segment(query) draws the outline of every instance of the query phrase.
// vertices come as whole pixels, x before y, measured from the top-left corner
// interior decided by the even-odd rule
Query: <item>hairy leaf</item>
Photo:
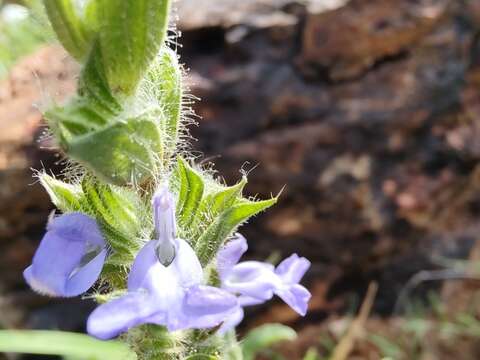
[[[52,26],[56,33],[59,40],[65,48],[72,56],[78,60],[82,60],[88,52],[90,46],[90,42],[93,35],[85,25],[80,12],[84,9],[80,9],[75,0],[44,0],[45,7]]]
[[[80,185],[73,185],[65,183],[46,174],[42,174],[39,178],[42,185],[46,190],[55,206],[63,212],[73,212],[82,210],[84,198],[82,190]]]
[[[243,200],[223,211],[220,215],[206,230],[201,236],[197,242],[196,247],[196,251],[202,264],[206,265],[214,258],[216,253],[226,240],[238,226],[253,216],[265,210],[273,205],[277,202],[277,198],[272,198],[272,199],[261,201],[257,201]]]
[[[82,70],[78,86],[78,95],[89,103],[93,107],[97,108],[98,112],[103,113],[105,117],[110,117],[118,115],[121,111],[122,107],[118,101],[111,92],[106,75],[99,43],[97,40],[94,44],[88,60],[85,66]]]
[[[148,117],[144,118],[134,118],[117,122],[100,130],[89,133],[85,135],[72,138],[67,147],[67,151],[71,156],[104,180],[111,183],[121,185],[128,183],[137,183],[157,172],[158,160],[161,156],[162,148],[160,132],[154,120]]]
[[[99,32],[102,55],[109,85],[114,93],[132,95],[148,68],[157,55],[164,41],[166,34],[170,4],[170,0],[98,0]]]
[[[199,206],[198,215],[196,216],[193,228],[197,231],[193,237],[202,235],[199,232],[206,226],[210,225],[218,216],[221,213],[232,206],[241,198],[243,189],[247,183],[247,178],[243,177],[239,183],[230,187],[221,187],[216,191],[212,192],[203,198]]]
[[[44,0],[52,22],[65,47],[77,57],[85,60],[78,86],[78,94],[65,107],[56,107],[48,111],[45,116],[64,151],[104,181],[119,185],[138,184],[153,176],[166,164],[166,160],[174,153],[178,132],[182,94],[181,85],[181,70],[175,53],[166,47],[158,54],[165,40],[170,0],[91,0],[82,2],[71,0]],[[141,81],[143,85],[141,94],[134,93]]]
[[[161,108],[164,114],[164,122],[162,125],[162,130],[166,137],[165,142],[169,149],[170,154],[174,152],[177,142],[181,115],[182,101],[182,72],[181,67],[178,62],[177,54],[165,45],[160,54],[147,73],[145,79],[142,83],[142,96],[148,100],[155,100]]]
[[[57,136],[63,149],[71,156],[104,180],[117,185],[139,182],[152,175],[157,171],[157,167],[163,164],[163,143],[162,124],[165,120],[162,110],[158,107],[150,109],[138,109],[136,112],[141,114],[129,116],[122,111],[122,107],[111,93],[104,77],[104,71],[102,63],[94,54],[101,55],[95,48],[90,59],[82,73],[79,85],[79,95],[68,103],[65,107],[57,107],[48,111],[45,115],[53,131]]]
[[[99,223],[107,240],[115,251],[115,253],[127,262],[132,259],[132,255],[139,247],[136,241],[140,231],[141,223],[136,211],[139,211],[139,201],[136,201],[133,194],[128,194],[123,190],[115,190],[112,186],[99,183],[90,177],[86,177],[82,182],[82,188],[91,211]]]
[[[204,190],[204,185],[203,180],[200,174],[192,168],[188,164],[185,160],[179,157],[176,170],[179,181],[179,194],[176,207],[179,221],[183,228],[188,228],[192,222],[196,214],[202,198]]]

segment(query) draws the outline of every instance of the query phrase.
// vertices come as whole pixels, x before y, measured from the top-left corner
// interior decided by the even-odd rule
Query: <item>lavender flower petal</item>
[[[154,313],[156,309],[153,304],[148,293],[136,292],[130,293],[97,307],[89,317],[87,323],[87,329],[88,333],[100,339],[105,340],[112,338],[129,329],[144,322],[150,316]]]
[[[301,316],[305,316],[308,308],[308,303],[311,297],[310,292],[306,288],[301,285],[297,284],[290,285],[291,286],[275,290],[275,294],[279,297]]]
[[[99,277],[107,256],[107,251],[104,247],[93,259],[89,261],[86,265],[80,266],[71,273],[70,277],[66,283],[66,294],[73,294],[70,296],[75,296],[83,293],[87,291],[95,282]]]
[[[163,265],[159,262],[155,251],[156,247],[156,240],[151,241],[142,248],[135,260],[128,281],[128,294],[107,304],[102,305],[94,311],[90,317],[88,331],[94,336],[104,339],[111,338],[132,327],[145,323],[152,323],[166,326],[171,331],[192,328],[206,328],[218,325],[237,308],[237,300],[235,296],[223,290],[200,284],[203,279],[203,271],[196,255],[188,243],[180,239],[176,239],[176,246],[178,251],[172,263],[168,266]]]
[[[155,323],[161,325],[166,325],[171,321],[176,323],[176,316],[183,301],[184,290],[180,285],[180,280],[176,270],[178,259],[183,255],[181,250],[178,255],[170,266],[166,267],[158,261],[155,251],[157,241],[153,240],[147,243],[138,253],[131,270],[128,281],[128,294],[98,307],[89,317],[87,330],[92,335],[102,339],[112,338],[133,327],[145,323]]]
[[[275,290],[275,293],[283,300],[294,310],[298,313],[303,316],[305,315],[308,307],[308,302],[311,296],[310,292],[304,287],[298,284],[311,265],[311,263],[306,258],[300,257],[295,253],[288,258],[281,262],[276,268],[275,273],[280,277],[282,285]]]
[[[222,283],[222,288],[239,295],[239,308],[222,325],[220,333],[224,333],[239,323],[243,317],[242,307],[257,304],[270,299],[275,294],[284,300],[294,311],[303,316],[305,315],[308,307],[308,302],[311,296],[308,290],[299,283],[311,264],[307,259],[294,254],[280,263],[276,269],[270,264],[255,261],[237,262],[246,249],[246,241],[243,237],[226,244],[219,254],[217,260],[217,266]]]
[[[257,305],[262,303],[265,301],[245,296],[238,296],[238,306],[235,311],[231,313],[231,314],[223,323],[217,332],[220,335],[224,335],[229,331],[233,329],[240,324],[244,317],[244,312],[243,307],[248,306]]]
[[[226,319],[237,307],[238,302],[236,297],[228,292],[211,286],[200,286],[202,285],[193,287],[188,290],[184,300],[182,312],[186,318],[188,328],[210,328],[218,325]]]
[[[302,278],[311,265],[311,263],[306,258],[300,257],[296,254],[292,254],[291,256],[281,262],[276,268],[275,273],[280,276],[285,283],[294,284],[299,283]]]
[[[227,276],[222,280],[222,288],[231,292],[240,294],[263,300],[272,299],[274,290],[280,285],[280,278],[275,274],[273,265],[261,262],[253,261],[246,261],[236,265],[229,271]]]
[[[244,311],[242,306],[238,306],[234,312],[226,319],[220,327],[217,332],[219,335],[223,335],[234,329],[236,327],[243,321],[244,317]]]
[[[218,253],[217,256],[217,269],[221,278],[225,277],[228,273],[239,261],[243,254],[247,251],[248,247],[247,241],[241,234],[237,233],[232,239],[228,241]]]
[[[202,285],[198,285],[190,288],[187,292],[184,303],[183,305],[187,314],[200,317],[205,315],[209,315],[213,312],[216,313],[231,312],[232,308],[238,304],[235,296],[225,291],[215,287]]]
[[[184,240],[178,239],[178,253],[170,267],[165,267],[158,262],[150,269],[148,280],[150,284],[146,287],[150,292],[153,300],[158,308],[155,314],[146,321],[165,326],[171,331],[189,328],[206,328],[218,325],[230,314],[237,304],[236,298],[227,292],[216,288],[199,285],[203,279],[203,271],[196,255],[191,247]]]
[[[37,292],[52,296],[73,297],[87,291],[96,281],[102,269],[106,257],[105,242],[95,220],[90,217],[80,213],[69,213],[53,219],[47,226],[47,232],[43,238],[35,254],[31,265],[24,272],[24,276],[28,284]]]
[[[163,240],[167,240],[171,238],[176,239],[175,210],[174,212],[175,204],[173,196],[166,186],[161,186],[155,193],[152,199],[152,203],[154,218],[155,229],[159,237]]]
[[[130,292],[141,291],[145,291],[149,293],[153,300],[157,305],[157,312],[172,312],[175,306],[179,306],[182,302],[185,294],[185,290],[190,286],[199,284],[203,279],[203,271],[199,261],[190,245],[183,240],[178,239],[178,253],[173,262],[168,266],[162,265],[157,259],[155,251],[156,241],[151,241],[144,246],[135,259],[128,281],[128,289]]]

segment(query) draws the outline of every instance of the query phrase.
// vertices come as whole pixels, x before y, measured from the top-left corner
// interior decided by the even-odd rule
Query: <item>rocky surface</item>
[[[278,207],[251,222],[244,230],[256,257],[266,257],[275,252],[285,256],[294,251],[309,257],[314,263],[309,280],[315,296],[308,322],[315,322],[344,305],[334,296],[345,293],[362,293],[371,278],[381,282],[375,311],[389,312],[403,284],[418,270],[434,267],[438,256],[465,256],[477,237],[480,208],[480,144],[478,139],[480,115],[480,2],[476,0],[332,0],[328,1],[260,0],[238,1],[183,0],[178,2],[183,60],[190,69],[191,92],[203,100],[195,105],[200,125],[191,132],[199,140],[193,144],[206,161],[211,158],[229,183],[239,178],[241,169],[250,173],[249,193],[267,197],[285,187]],[[31,104],[42,104],[54,97],[62,98],[73,91],[76,68],[58,48],[47,48],[20,63],[0,86],[0,233],[2,286],[21,289],[20,272],[28,261],[42,231],[50,206],[44,194],[31,178],[30,167],[41,168],[40,160],[55,168],[55,157],[36,141],[41,131],[41,115]],[[299,319],[279,304],[258,317],[258,321],[276,320],[294,323]]]

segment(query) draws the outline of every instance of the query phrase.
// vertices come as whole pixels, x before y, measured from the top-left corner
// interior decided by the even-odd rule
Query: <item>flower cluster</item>
[[[31,265],[24,271],[24,277],[33,290],[49,296],[72,297],[86,293],[99,281],[101,290],[93,297],[101,303],[91,314],[87,323],[87,332],[100,339],[110,339],[129,332],[125,339],[141,360],[195,358],[220,359],[239,345],[230,331],[244,319],[244,307],[261,304],[277,295],[302,317],[307,310],[310,293],[299,283],[310,265],[309,261],[294,254],[276,266],[260,261],[240,261],[248,247],[246,239],[236,232],[239,226],[276,203],[278,196],[263,200],[245,197],[242,192],[247,182],[246,176],[231,187],[219,182],[211,172],[191,162],[186,144],[191,100],[184,85],[184,72],[168,32],[172,0],[121,0],[83,1],[77,0],[44,1],[45,10],[60,43],[81,66],[75,95],[63,104],[56,104],[43,114],[56,143],[69,161],[73,161],[76,171],[69,184],[44,174],[39,176],[53,203],[64,214],[51,219]],[[128,331],[143,324],[154,324],[135,331]],[[191,329],[211,329],[207,332],[185,331]]]
[[[161,186],[153,196],[152,201],[156,238],[147,242],[137,254],[128,278],[128,288],[123,295],[99,306],[89,317],[87,327],[90,334],[101,339],[113,338],[135,326],[148,323],[165,326],[169,331],[211,328],[221,325],[217,333],[223,334],[237,325],[243,318],[243,307],[262,303],[277,295],[302,317],[306,312],[310,294],[299,282],[309,267],[309,261],[294,254],[275,267],[270,264],[254,261],[238,262],[248,248],[246,239],[238,233],[218,251],[216,263],[221,283],[220,287],[205,285],[204,271],[196,254],[188,241],[177,236],[175,213],[175,198],[166,186]],[[31,265],[24,272],[25,279],[34,290],[45,295],[65,297],[77,296],[87,291],[97,280],[110,250],[107,246],[97,222],[85,214],[74,212],[62,215],[51,220]]]

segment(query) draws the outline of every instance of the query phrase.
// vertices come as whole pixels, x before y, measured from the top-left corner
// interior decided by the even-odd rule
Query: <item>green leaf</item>
[[[189,356],[184,359],[186,360],[220,360],[220,358],[215,356],[202,354],[198,354],[190,356]]]
[[[368,340],[374,344],[381,352],[382,356],[391,357],[394,359],[402,358],[403,352],[401,348],[396,344],[387,338],[383,336],[375,334],[368,335]]]
[[[217,218],[220,213],[233,206],[241,196],[244,188],[247,183],[247,178],[243,177],[241,181],[235,185],[230,187],[220,187],[220,189],[209,194],[202,199],[198,209],[198,214],[195,218],[193,227],[197,232],[201,230],[201,225],[209,225],[213,220]],[[202,234],[193,234],[197,236]]]
[[[109,118],[117,115],[122,111],[122,107],[111,91],[108,84],[102,57],[100,46],[96,40],[93,46],[88,60],[85,66],[82,70],[78,86],[78,93],[81,98],[87,101],[90,106],[96,108],[98,112],[104,114],[105,117]]]
[[[116,254],[108,256],[106,261],[102,270],[101,276],[102,280],[106,281],[110,285],[112,289],[126,289],[128,285],[127,286],[127,282],[129,271],[129,267],[126,266],[124,261],[121,265],[116,264],[112,264],[112,259]],[[95,300],[99,303],[99,297],[100,296],[97,292],[95,295]],[[130,257],[129,264],[131,264],[134,259]]]
[[[82,183],[82,188],[87,202],[91,212],[95,217],[99,223],[108,242],[115,251],[115,258],[118,264],[125,264],[132,260],[133,255],[140,246],[136,241],[140,231],[141,223],[137,213],[144,211],[141,208],[141,200],[137,199],[135,194],[126,190],[97,182],[93,177],[85,177]]]
[[[93,106],[83,99],[75,98],[66,107],[56,107],[46,112],[45,116],[52,130],[58,137],[63,148],[68,149],[69,144],[75,136],[80,136],[100,129],[107,124],[107,119]]]
[[[130,236],[136,236],[140,228],[140,222],[136,213],[141,200],[136,198],[137,195],[124,189],[116,188],[110,185],[102,184],[90,177],[86,177],[82,183],[83,190],[90,205],[96,213],[100,214],[105,221],[114,228]]]
[[[265,210],[273,205],[277,202],[277,198],[273,198],[268,200],[260,201],[243,200],[222,212],[220,216],[210,225],[197,241],[196,248],[196,252],[202,264],[203,265],[207,265],[215,256],[219,249],[223,244],[227,237],[241,224],[253,216]]]
[[[208,212],[209,216],[213,218],[236,203],[238,198],[241,197],[243,189],[247,183],[247,178],[243,177],[241,181],[235,185],[230,187],[223,188],[219,191],[211,194],[206,197],[202,201],[201,207],[203,212]]]
[[[147,73],[141,87],[143,97],[149,100],[154,98],[162,109],[165,119],[163,126],[163,132],[166,136],[165,143],[171,153],[174,153],[177,142],[181,117],[182,99],[183,94],[182,87],[182,72],[181,67],[178,62],[177,54],[165,45],[160,54]]]
[[[82,210],[82,203],[84,199],[83,193],[80,185],[73,185],[65,183],[50,176],[44,173],[39,176],[40,181],[42,185],[46,190],[55,206],[63,212],[73,212]]]
[[[85,26],[83,22],[82,17],[79,13],[83,10],[79,6],[77,1],[71,0],[44,0],[45,7],[52,26],[56,33],[59,40],[65,48],[72,56],[78,60],[82,60],[88,52],[92,35]]]
[[[78,86],[78,95],[68,102],[66,106],[62,107],[55,107],[47,112],[45,116],[50,126],[59,139],[62,146],[67,149],[74,137],[84,135],[101,129],[111,123],[118,121],[117,117],[122,113],[122,107],[112,94],[109,88],[105,75],[99,47],[96,42],[85,66],[82,70]]]
[[[284,341],[292,340],[296,339],[297,335],[295,331],[289,327],[279,324],[267,324],[256,328],[248,333],[242,343],[243,356],[245,360],[253,360],[258,353],[272,346],[273,344]]]
[[[83,57],[86,50],[90,54],[81,74],[78,86],[78,95],[65,106],[49,110],[45,116],[64,151],[104,181],[119,185],[142,183],[156,174],[174,152],[178,135],[182,97],[181,70],[176,55],[166,47],[159,53],[165,39],[170,0],[91,0],[82,2],[71,0],[44,0],[51,19],[65,46],[78,57]],[[144,94],[128,98],[142,79]],[[157,61],[159,66],[150,66]]]
[[[157,173],[158,166],[164,166],[164,146],[165,130],[162,130],[166,121],[164,114],[164,107],[155,104],[128,106],[132,103],[125,104],[129,111],[125,111],[110,91],[106,80],[98,46],[93,48],[92,54],[82,72],[79,84],[79,95],[63,107],[57,107],[48,111],[45,115],[53,131],[56,135],[64,151],[106,182],[121,185],[141,182]]]
[[[72,138],[68,144],[66,150],[70,156],[92,171],[96,175],[107,182],[119,185],[140,183],[146,178],[150,177],[157,172],[158,158],[162,157],[161,135],[155,121],[147,116],[143,118],[133,118],[117,122],[100,130],[91,132],[85,135]]]
[[[179,194],[177,204],[177,214],[179,221],[183,228],[188,228],[193,220],[196,214],[203,196],[204,188],[204,184],[201,175],[192,168],[190,166],[185,160],[179,157],[177,164],[177,176],[179,179]]]
[[[138,84],[157,55],[164,41],[166,34],[170,4],[170,0],[98,0],[99,30],[101,49],[107,77],[110,88],[115,93],[130,95],[136,90]]]
[[[24,353],[44,355],[54,355],[70,357],[86,360],[103,360],[107,359],[126,360],[133,360],[138,359],[136,355],[126,344],[115,341],[100,341],[86,335],[81,334],[56,331],[30,331],[0,330],[0,352],[13,353]]]
[[[98,9],[98,0],[85,0],[86,2],[83,9],[83,18],[85,26],[88,30],[92,33],[98,34],[100,26],[99,22]]]
[[[107,260],[109,264],[119,266],[124,266],[130,263],[133,259],[136,251],[139,247],[137,243],[131,238],[127,236],[110,225],[102,218],[99,219],[97,218],[98,221],[103,233],[105,236],[107,241],[110,245],[115,251]]]
[[[304,360],[320,360],[320,357],[317,350],[313,347],[309,348],[303,359]]]

